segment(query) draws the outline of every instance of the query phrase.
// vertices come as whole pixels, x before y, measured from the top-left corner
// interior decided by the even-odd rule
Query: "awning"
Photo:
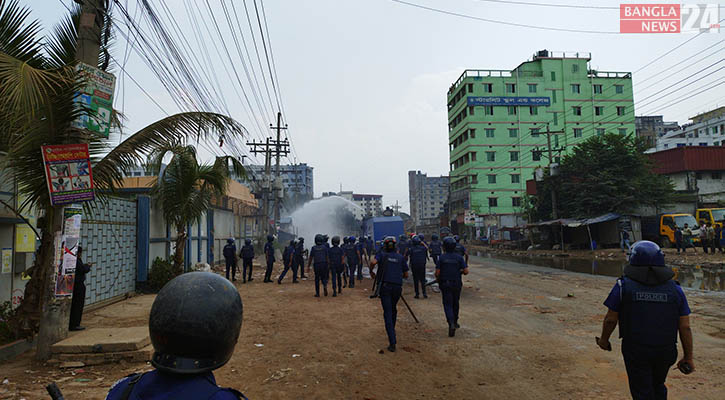
[[[616,213],[609,213],[600,216],[586,219],[560,219],[538,222],[539,223],[528,224],[527,227],[543,226],[556,225],[562,225],[568,227],[574,228],[589,225],[605,222],[617,219],[621,217],[621,215]]]

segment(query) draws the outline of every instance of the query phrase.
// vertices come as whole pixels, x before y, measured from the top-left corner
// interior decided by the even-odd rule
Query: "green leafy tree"
[[[177,275],[182,272],[184,263],[184,250],[188,233],[187,225],[195,221],[199,221],[201,217],[210,207],[214,198],[220,199],[225,195],[232,174],[242,179],[246,177],[244,168],[240,162],[232,157],[217,157],[213,165],[199,164],[195,147],[176,144],[157,148],[152,154],[151,171],[158,177],[151,192],[156,200],[161,205],[165,221],[176,229],[176,242],[174,257],[174,271]],[[168,155],[172,156],[170,162],[164,167],[163,161]]]
[[[651,163],[644,153],[646,145],[638,139],[631,136],[609,134],[602,136],[595,136],[576,146],[571,153],[564,156],[559,168],[559,174],[555,176],[546,175],[543,181],[538,184],[535,218],[546,219],[551,217],[551,190],[555,190],[557,195],[559,216],[567,218],[589,217],[610,212],[624,213],[629,212],[641,205],[650,205],[655,206],[667,203],[674,193],[673,185],[667,177],[653,173]]]
[[[17,0],[0,0],[0,122],[0,152],[5,154],[1,161],[4,180],[17,184],[18,192],[27,199],[18,209],[26,210],[34,207],[40,213],[41,245],[34,264],[28,272],[32,276],[26,287],[24,300],[18,311],[14,327],[27,333],[39,330],[37,358],[49,357],[50,344],[66,336],[69,301],[58,301],[58,306],[43,307],[53,302],[52,291],[54,232],[60,231],[62,207],[52,206],[46,184],[44,167],[40,149],[42,145],[88,143],[97,195],[100,201],[117,187],[122,180],[124,171],[143,162],[154,149],[178,142],[179,138],[216,139],[222,134],[228,137],[242,135],[243,127],[231,118],[223,115],[201,112],[189,112],[173,115],[156,122],[127,137],[120,145],[113,147],[108,140],[73,127],[73,122],[78,118],[88,114],[89,110],[78,106],[74,101],[75,93],[83,83],[75,71],[77,39],[80,11],[78,7],[58,24],[48,37],[42,37],[39,21],[30,19],[30,9],[19,6]],[[107,13],[101,32],[101,56],[97,67],[108,69],[108,47],[111,42],[110,18]],[[114,118],[115,128],[120,128],[119,120]],[[96,205],[91,203],[86,206],[93,209]]]

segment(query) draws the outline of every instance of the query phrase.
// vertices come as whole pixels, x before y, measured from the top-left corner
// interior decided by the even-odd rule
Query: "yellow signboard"
[[[16,224],[15,252],[34,252],[36,247],[36,241],[35,234],[31,227],[24,223],[22,224]],[[32,217],[27,220],[32,224],[35,224],[35,218]]]
[[[2,273],[4,274],[11,273],[12,269],[12,249],[8,248],[3,248],[1,252],[2,268]]]

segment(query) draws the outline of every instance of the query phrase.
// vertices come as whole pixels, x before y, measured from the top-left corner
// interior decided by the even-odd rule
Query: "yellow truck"
[[[642,217],[642,235],[643,239],[652,241],[657,243],[663,248],[671,247],[675,242],[674,232],[676,226],[684,230],[684,225],[687,224],[692,233],[691,239],[693,244],[698,244],[700,241],[699,236],[700,232],[698,222],[691,214],[677,213],[668,213],[654,216]],[[689,239],[686,236],[685,240]]]
[[[696,214],[699,224],[706,223],[711,223],[713,227],[717,225],[722,227],[725,222],[725,208],[702,208],[698,209]]]

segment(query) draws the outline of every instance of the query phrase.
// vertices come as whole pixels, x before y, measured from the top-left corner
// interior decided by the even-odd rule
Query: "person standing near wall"
[[[253,260],[255,255],[254,250],[251,239],[245,239],[245,243],[240,252],[240,256],[243,262],[243,283],[247,283],[247,280],[251,282],[252,280],[252,272]],[[248,275],[246,274],[248,270]]]
[[[274,241],[274,236],[268,234],[267,238],[267,242],[264,247],[264,251],[266,259],[266,269],[265,274],[264,283],[268,283],[273,282],[271,277],[273,270],[273,266],[275,259],[275,251],[273,243]]]
[[[226,244],[223,249],[223,255],[225,259],[226,269],[226,279],[229,280],[230,278],[230,269],[231,273],[232,281],[236,281],[235,275],[236,275],[237,264],[236,255],[236,247],[233,238],[228,238]]]
[[[69,327],[69,331],[79,331],[85,329],[81,324],[82,315],[85,301],[86,291],[85,281],[86,275],[90,270],[92,264],[84,264],[82,260],[83,250],[82,246],[78,246],[76,257],[77,257],[74,282],[70,316]]]

